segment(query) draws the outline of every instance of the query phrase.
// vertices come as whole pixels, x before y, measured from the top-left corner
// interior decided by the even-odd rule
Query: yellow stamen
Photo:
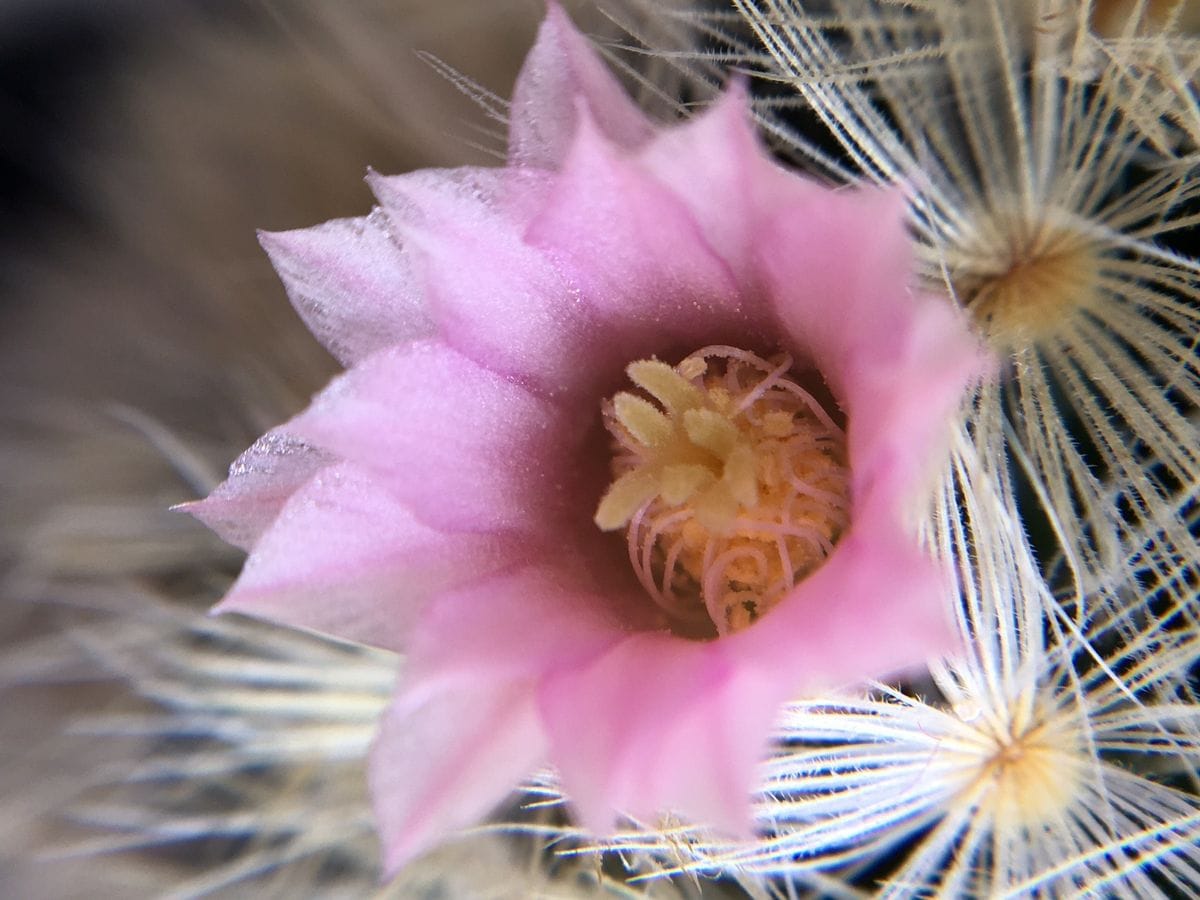
[[[678,414],[692,408],[702,406],[704,402],[703,392],[698,389],[682,374],[666,364],[656,360],[644,360],[631,363],[626,370],[631,380],[658,400],[669,413]]]
[[[613,463],[614,480],[599,505],[594,521],[603,530],[626,528],[631,561],[648,593],[668,613],[673,625],[691,633],[726,634],[756,622],[798,582],[822,563],[848,523],[848,486],[844,435],[813,397],[786,376],[791,359],[765,360],[736,348],[710,347],[696,352],[674,367],[657,360],[639,360],[626,369],[632,381],[654,400],[621,391],[604,408],[606,424],[617,445]]]
[[[650,447],[658,446],[669,440],[672,432],[671,421],[651,403],[645,399],[626,393],[618,393],[613,400],[616,417],[640,443]]]

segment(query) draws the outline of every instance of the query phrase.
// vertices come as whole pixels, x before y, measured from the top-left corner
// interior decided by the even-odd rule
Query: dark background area
[[[151,31],[155,19],[168,14],[172,2],[145,3],[146,9],[137,13],[124,4],[45,3],[13,6],[0,13],[0,196],[0,241],[20,244],[45,227],[48,219],[63,216],[80,217],[85,214],[73,189],[69,155],[78,149],[77,137],[96,113],[103,87],[123,57],[134,52]]]

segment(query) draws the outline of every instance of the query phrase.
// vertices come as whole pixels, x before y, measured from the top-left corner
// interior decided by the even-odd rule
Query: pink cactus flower
[[[602,833],[623,813],[647,819],[667,810],[736,835],[751,835],[754,776],[780,705],[797,693],[900,673],[951,647],[945,575],[913,537],[955,411],[983,364],[979,349],[948,302],[915,293],[900,191],[827,189],[777,166],[756,142],[743,89],[735,85],[710,110],[683,124],[656,126],[639,111],[559,8],[552,6],[514,91],[508,165],[369,177],[380,205],[370,216],[262,238],[303,319],[347,368],[300,416],[262,438],[233,465],[229,479],[190,511],[249,554],[243,573],[220,607],[401,652],[406,665],[373,749],[369,784],[390,871],[449,831],[474,823],[541,763],[552,761],[582,823]]]

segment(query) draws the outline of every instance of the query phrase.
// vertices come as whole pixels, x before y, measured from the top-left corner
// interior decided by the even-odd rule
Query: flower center
[[[606,427],[614,438],[613,481],[601,501],[594,520],[603,531],[626,529],[630,560],[644,588],[682,633],[728,634],[748,626],[766,614],[797,583],[824,562],[849,522],[848,473],[844,433],[817,400],[789,377],[793,359],[784,355],[768,360],[732,347],[714,346],[698,350],[674,367],[657,360],[638,360],[627,367],[628,376],[647,396],[621,391],[602,407]]]
[[[972,748],[968,765],[977,772],[968,790],[981,792],[974,801],[991,819],[998,834],[1032,834],[1063,821],[1083,794],[1089,763],[1080,734],[1087,725],[1070,710],[1056,706],[1035,712],[1033,720],[1025,724],[1014,722],[998,726],[983,722],[965,746]]]
[[[995,211],[977,236],[958,251],[948,251],[948,263],[955,290],[994,343],[1007,347],[1018,347],[1054,334],[1076,311],[1094,308],[1100,303],[1102,262],[1096,243],[1063,216],[1047,213],[1041,221],[1027,222],[1018,215]]]

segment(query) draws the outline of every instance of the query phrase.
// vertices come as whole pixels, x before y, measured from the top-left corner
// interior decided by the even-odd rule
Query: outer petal
[[[765,753],[769,728],[788,686],[768,671],[739,663],[720,642],[700,644],[657,633],[631,636],[594,663],[550,676],[542,687],[541,700],[554,761],[560,768],[565,786],[585,825],[598,833],[611,832],[617,811],[652,820],[667,808],[736,836],[749,836],[755,765]]]
[[[531,223],[526,239],[547,251],[580,289],[585,300],[618,332],[618,341],[612,346],[599,345],[592,350],[593,365],[619,372],[630,359],[680,348],[684,353],[719,339],[722,343],[751,331],[753,322],[729,267],[707,242],[702,231],[678,196],[617,151],[584,116],[573,148],[543,212]]]
[[[546,748],[535,697],[537,683],[554,672],[588,663],[624,638],[620,613],[609,598],[585,590],[574,572],[540,567],[505,573],[439,597],[425,610],[413,639],[401,692],[383,725],[372,761],[372,790],[390,868],[400,866],[447,830],[473,823],[546,757]]]
[[[431,335],[434,329],[405,252],[393,242],[387,218],[378,211],[365,218],[334,220],[313,228],[279,233],[261,233],[259,239],[284,283],[292,303],[318,339],[342,363],[348,365],[385,346]]]
[[[550,460],[569,455],[580,435],[572,433],[562,414],[521,387],[480,366],[436,340],[382,351],[337,379],[287,429],[369,470],[423,521],[449,530],[485,532],[512,529],[542,532],[553,528],[567,505]]]
[[[565,158],[578,126],[577,100],[582,100],[606,137],[621,146],[634,147],[650,138],[653,127],[556,2],[551,2],[534,46],[526,59],[515,86],[510,111],[509,160],[514,165],[556,169]]]
[[[451,224],[455,216],[465,216],[472,228],[480,231],[479,238],[483,244],[491,240],[503,245],[513,232],[522,232],[548,195],[553,173],[536,169],[469,167],[427,169],[390,177],[370,170],[367,180],[394,227],[412,227],[419,231]]]
[[[420,693],[419,700],[401,692],[383,717],[370,760],[369,779],[372,801],[383,845],[385,872],[389,875],[448,833],[474,824],[503,798],[545,758],[545,743],[530,686],[508,682],[484,683],[469,692]]]
[[[518,377],[549,393],[570,390],[580,377],[579,360],[591,344],[605,340],[596,320],[544,253],[521,240],[529,207],[539,206],[548,186],[548,174],[532,171],[461,169],[388,178],[370,177],[371,187],[392,216],[416,259],[430,309],[437,320],[440,335],[456,349],[493,371]]]
[[[429,596],[511,563],[521,552],[514,542],[488,535],[453,535],[437,531],[419,522],[368,474],[346,462],[327,467],[294,493],[249,557],[237,582],[214,612],[240,612],[397,651],[404,650],[409,631]]]
[[[262,436],[231,465],[228,478],[205,499],[177,507],[196,517],[228,542],[245,550],[252,549],[263,532],[270,526],[289,497],[318,471],[336,460],[333,455],[317,449],[283,429],[275,429]]]

